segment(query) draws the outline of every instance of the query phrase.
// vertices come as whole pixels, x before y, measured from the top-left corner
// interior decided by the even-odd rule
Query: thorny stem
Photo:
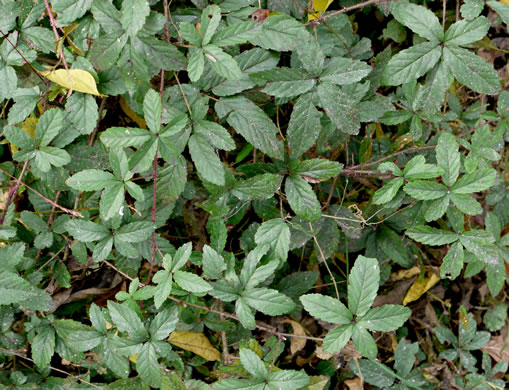
[[[50,204],[61,210],[74,216],[82,218],[83,216],[82,214],[76,211],[68,209],[59,205],[46,197],[39,192],[28,185],[21,180],[21,174],[20,176],[19,183],[22,184],[37,195]],[[7,172],[4,169],[0,168],[0,172],[1,172],[10,177],[15,180],[17,178],[11,175]],[[7,208],[3,211],[7,210]],[[16,190],[17,192],[17,187]],[[3,219],[2,222],[3,224]]]
[[[157,163],[158,159],[158,151],[156,148],[156,151],[153,163],[153,180],[152,203],[152,221],[154,224],[156,219],[157,203],[157,198],[156,194],[158,171],[157,173],[158,165]],[[155,260],[157,247],[156,238],[156,234],[155,229],[152,235],[152,251],[151,262],[146,284],[146,286],[150,284],[152,274]]]
[[[50,21],[55,37],[56,41],[55,43],[57,43],[60,39],[56,26],[57,23],[52,14],[52,12],[48,2],[48,0],[44,0],[45,5]],[[69,73],[69,69],[64,55],[63,49],[61,49],[59,55],[60,59],[62,62],[67,72],[70,85],[68,96],[72,93],[73,87],[72,79]]]
[[[21,172],[19,177],[16,182],[15,186],[10,189],[8,198],[5,204],[5,207],[2,214],[0,218],[0,225],[3,225],[7,212],[8,209],[10,205],[13,201],[15,197],[16,193],[19,188],[22,181],[21,181],[25,173],[29,163],[29,160],[26,160],[24,164]],[[12,175],[11,178],[15,178]]]

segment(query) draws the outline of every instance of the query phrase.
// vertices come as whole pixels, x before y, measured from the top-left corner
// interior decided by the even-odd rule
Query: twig
[[[22,182],[21,180],[25,173],[29,163],[29,160],[25,160],[22,170],[19,177],[16,182],[15,186],[10,189],[8,198],[5,204],[5,208],[4,209],[1,217],[0,218],[0,225],[3,225],[4,220],[6,216],[8,209],[10,205],[13,201],[16,193],[20,186]],[[11,178],[15,178],[12,175]]]
[[[98,112],[98,119],[96,125],[96,126],[93,131],[90,135],[88,141],[88,146],[91,147],[94,145],[97,133],[99,129],[99,124],[102,118],[102,113],[104,109],[107,97],[102,97]]]
[[[349,167],[345,168],[351,170],[357,170],[375,165],[376,165],[384,161],[392,158],[402,154],[409,153],[420,152],[418,151],[433,149],[436,147],[434,146],[424,146],[420,147],[416,146],[414,146],[407,149],[402,150],[381,158],[375,161],[370,162],[366,163],[363,163]]]
[[[158,150],[156,149],[155,155],[153,163],[153,174],[152,172],[153,180],[152,203],[152,221],[154,224],[156,219],[157,205],[157,199],[156,192],[157,188],[158,166]],[[152,249],[151,262],[147,279],[146,284],[149,286],[153,270],[156,254],[157,243],[156,242],[156,234],[155,229],[152,235]]]
[[[322,16],[307,23],[307,25],[311,25],[319,23],[324,20],[327,19],[331,18],[343,13],[358,9],[361,9],[368,6],[375,5],[380,3],[389,2],[393,0],[368,0],[368,1],[347,7],[344,7],[343,9],[336,11],[330,13]]]
[[[185,104],[190,115],[192,116],[192,111],[188,101],[181,84],[179,80],[178,76],[175,71],[174,74],[174,75],[180,90],[184,100]]]
[[[309,225],[310,229],[313,234],[313,239],[319,251],[322,261],[324,264],[330,276],[333,283],[334,283],[334,287],[338,301],[340,298],[339,292],[337,287],[337,283],[333,274],[328,265],[325,257],[316,237],[311,223],[309,223]]]
[[[68,376],[71,377],[75,378],[85,384],[97,389],[103,390],[105,388],[96,385],[86,380],[79,377],[80,376],[75,376],[65,371],[55,367],[48,365],[47,367],[52,370]],[[0,347],[0,351],[8,355],[13,355],[29,361],[35,364],[34,360],[16,351],[6,349],[2,347]]]
[[[24,56],[18,49],[9,39],[7,35],[1,30],[0,31],[6,41],[11,45],[25,62],[34,72],[39,78],[46,86],[48,85],[48,81],[44,79],[34,67],[28,62]]]
[[[22,184],[27,188],[33,192],[44,200],[48,203],[61,210],[76,217],[78,217],[82,218],[83,216],[82,214],[76,211],[68,209],[57,204],[43,195],[39,192],[28,185],[21,180],[19,180],[20,184]],[[17,178],[11,175],[7,172],[4,169],[0,168],[0,171],[13,179]]]

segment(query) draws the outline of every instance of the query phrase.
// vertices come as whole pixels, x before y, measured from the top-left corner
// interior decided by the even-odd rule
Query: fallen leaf
[[[132,120],[141,128],[146,129],[146,121],[133,111],[125,101],[125,100],[122,96],[120,99],[120,106],[126,115]]]
[[[321,346],[317,346],[315,350],[316,357],[317,357],[322,360],[327,360],[331,358],[337,354],[333,354],[324,352]]]
[[[96,84],[94,77],[87,71],[80,69],[60,69],[56,70],[39,72],[45,77],[64,88],[71,89],[71,81],[72,83],[72,90],[75,91],[100,96],[106,96],[99,93]]]
[[[304,348],[306,344],[307,340],[304,338],[292,337],[290,341],[290,350],[292,355],[293,355]],[[293,335],[300,336],[306,336],[305,331],[301,324],[295,321],[291,320],[284,320],[280,323],[287,323],[291,325],[293,330]]]
[[[421,267],[415,266],[413,268],[400,270],[391,274],[391,280],[396,281],[407,279],[408,279],[416,275],[419,275],[421,271]]]
[[[200,356],[209,361],[220,360],[220,354],[211,344],[207,337],[202,333],[195,333],[187,331],[182,331],[178,332],[172,332],[168,340],[170,343],[180,348],[194,353]]]
[[[306,388],[308,390],[323,390],[327,384],[329,380],[329,377],[322,375],[318,376],[311,376],[308,384]]]
[[[481,348],[481,351],[488,353],[497,363],[501,361],[505,361],[509,364],[509,340],[505,337],[501,335],[497,336],[493,336],[485,347]]]
[[[440,279],[434,272],[430,272],[425,278],[421,279],[417,278],[414,283],[410,288],[404,298],[402,304],[406,305],[411,302],[418,300],[421,296],[435,285]]]
[[[344,383],[348,388],[350,390],[363,390],[363,382],[361,378],[358,377],[353,379],[347,380],[345,380]]]

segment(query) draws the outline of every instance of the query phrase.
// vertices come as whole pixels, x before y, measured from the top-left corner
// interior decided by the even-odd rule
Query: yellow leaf
[[[311,376],[308,384],[306,388],[308,390],[323,390],[329,381],[329,377],[322,375],[318,376]]]
[[[407,293],[402,303],[404,306],[411,302],[415,301],[420,298],[423,294],[433,287],[440,279],[434,272],[430,272],[428,276],[422,279],[418,278],[410,288]]]
[[[146,129],[146,121],[142,118],[137,115],[129,106],[125,101],[125,100],[122,96],[120,99],[120,105],[125,114],[132,120],[141,128]]]
[[[37,121],[38,123],[38,118],[30,117],[29,117],[23,121],[20,125],[20,128],[24,131],[28,133],[33,139],[34,137],[35,132]],[[12,154],[17,153],[18,149],[15,145],[11,144],[9,144]]]
[[[200,356],[209,361],[220,360],[220,354],[211,344],[207,338],[203,333],[195,333],[187,331],[182,331],[178,332],[172,332],[168,340],[172,344],[183,349],[194,353]]]
[[[128,357],[130,361],[134,363],[135,364],[136,364],[138,356],[138,354],[137,352],[134,356],[130,356]]]
[[[509,0],[500,0],[500,2],[504,4],[509,6]]]
[[[106,96],[99,93],[96,84],[94,77],[87,71],[79,69],[57,69],[59,70],[39,72],[45,77],[64,88],[71,89],[71,80],[72,82],[72,90],[79,92],[86,93],[98,96]]]
[[[290,341],[290,350],[292,355],[296,353],[304,348],[307,340],[304,338],[300,338],[292,337]],[[287,323],[291,325],[293,330],[293,334],[299,336],[306,336],[305,331],[301,324],[295,321],[291,320],[284,320],[280,323]]]
[[[415,266],[409,269],[403,269],[398,271],[391,274],[391,280],[393,281],[397,281],[407,279],[409,279],[414,276],[420,274],[421,270],[419,266]]]
[[[310,21],[316,19],[320,17],[322,12],[325,12],[329,6],[333,1],[334,0],[312,0],[310,3],[312,4],[312,8],[317,12],[313,13],[309,13],[308,16],[308,20]]]

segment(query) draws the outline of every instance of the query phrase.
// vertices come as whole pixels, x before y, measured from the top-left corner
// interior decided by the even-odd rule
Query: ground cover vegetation
[[[509,358],[507,308],[509,195],[508,188],[509,95],[507,70],[509,7],[504,1],[395,1],[199,0],[185,1],[127,0],[0,0],[0,388],[201,389],[505,389]]]

